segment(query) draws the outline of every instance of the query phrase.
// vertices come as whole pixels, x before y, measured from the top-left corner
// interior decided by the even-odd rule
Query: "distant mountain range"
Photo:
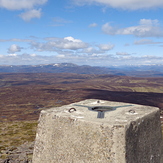
[[[87,74],[106,74],[115,75],[126,76],[145,77],[163,77],[163,65],[152,65],[124,66],[118,66],[104,67],[100,67],[84,65],[80,66],[75,64],[69,63],[52,63],[54,64],[50,64],[32,65],[1,65],[0,68],[0,73],[68,73]]]

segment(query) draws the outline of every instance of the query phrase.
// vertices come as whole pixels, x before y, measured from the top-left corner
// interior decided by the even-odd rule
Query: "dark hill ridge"
[[[108,68],[96,67],[92,67],[87,65],[79,66],[75,64],[69,63],[59,63],[61,64],[53,63],[55,64],[51,64],[33,65],[14,65],[0,66],[0,72],[3,73],[70,73],[87,74],[106,74],[110,73],[110,70]]]
[[[142,66],[144,65],[138,66],[117,66],[105,67],[101,67],[85,65],[80,66],[75,64],[69,63],[54,63],[52,64],[31,65],[1,65],[0,68],[0,73],[68,73],[87,74],[106,74],[123,76],[127,76],[144,77],[158,77],[163,76],[163,65],[148,65]]]

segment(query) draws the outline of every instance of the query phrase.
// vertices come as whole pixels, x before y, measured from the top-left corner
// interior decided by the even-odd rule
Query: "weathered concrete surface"
[[[41,112],[39,122],[34,149],[33,159],[33,163],[161,163],[161,153],[162,155],[161,147],[162,143],[161,126],[159,118],[159,108],[138,105],[91,99],[72,104],[46,110]],[[109,106],[114,107],[112,111],[105,112],[104,118],[97,118],[98,112],[90,110],[96,106]],[[69,108],[75,108],[76,110],[71,109],[69,113]]]

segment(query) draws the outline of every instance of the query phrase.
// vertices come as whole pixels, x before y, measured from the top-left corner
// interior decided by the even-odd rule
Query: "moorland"
[[[34,141],[38,118],[41,110],[68,104],[79,101],[87,99],[98,99],[130,103],[153,106],[160,108],[161,116],[161,120],[163,121],[162,117],[163,113],[162,111],[163,107],[163,77],[133,77],[112,75],[96,74],[86,74],[64,73],[0,73],[0,150],[4,150],[11,147],[13,148],[22,144],[26,142],[30,142]],[[2,158],[7,156],[1,155]]]

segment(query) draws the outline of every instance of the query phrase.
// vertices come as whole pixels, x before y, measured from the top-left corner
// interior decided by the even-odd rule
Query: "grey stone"
[[[91,99],[72,104],[46,110],[43,110],[40,115],[35,144],[32,163],[104,163],[161,163],[162,149],[162,139],[160,117],[159,108],[154,107],[138,105]]]
[[[11,163],[31,163],[33,151],[34,142],[27,142],[17,147],[12,147],[12,146],[7,148],[7,149],[2,151],[1,150],[2,154],[7,154],[7,158],[5,159],[0,159],[0,163],[8,163],[6,162]]]

